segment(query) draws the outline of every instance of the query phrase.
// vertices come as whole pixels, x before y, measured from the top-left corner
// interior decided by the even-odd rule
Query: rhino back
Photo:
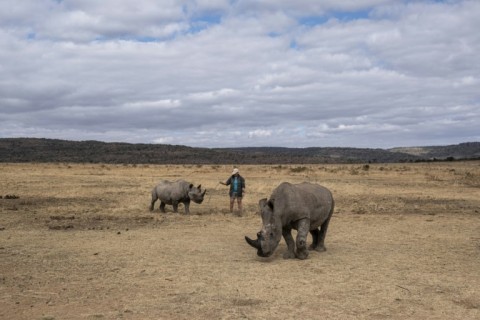
[[[178,201],[188,198],[188,189],[190,184],[183,180],[178,180],[173,182],[165,180],[161,180],[157,185],[154,190],[156,193],[159,199],[167,203],[173,200]]]
[[[328,217],[333,207],[333,198],[331,192],[326,188],[317,184],[306,183],[296,184],[285,183],[279,185],[272,194],[271,198],[274,202],[274,207],[275,215],[281,215],[282,225],[284,225],[303,218],[310,218],[311,222],[311,227],[315,228],[322,224]]]

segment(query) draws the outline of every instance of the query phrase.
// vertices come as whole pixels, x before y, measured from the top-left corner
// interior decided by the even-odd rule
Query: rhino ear
[[[194,185],[192,184],[190,184],[189,187],[189,189],[192,189]]]
[[[262,198],[264,199],[259,200],[259,204],[260,208],[263,208],[267,203],[267,198]]]
[[[199,184],[197,188],[200,189],[201,189],[201,184]]]

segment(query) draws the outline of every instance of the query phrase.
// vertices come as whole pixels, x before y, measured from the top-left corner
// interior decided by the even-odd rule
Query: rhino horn
[[[205,189],[202,194],[203,197],[205,195],[207,190]]]
[[[261,248],[259,242],[258,238],[257,240],[253,240],[251,239],[247,236],[245,236],[245,239],[248,244],[255,248],[259,250]]]

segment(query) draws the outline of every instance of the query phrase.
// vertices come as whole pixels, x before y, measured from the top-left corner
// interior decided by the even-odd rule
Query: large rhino
[[[257,254],[262,257],[267,257],[273,254],[279,243],[283,234],[289,250],[283,255],[284,259],[293,258],[306,259],[309,253],[307,249],[306,243],[308,232],[310,232],[313,238],[312,244],[308,249],[321,252],[326,250],[324,242],[330,219],[334,210],[334,200],[330,191],[326,188],[317,184],[306,183],[294,184],[283,182],[272,193],[269,199],[261,199],[259,203],[263,225],[261,231],[257,233],[257,239],[255,240],[245,237],[248,244],[257,249]],[[292,229],[298,230],[296,240],[296,251],[295,248],[295,242],[291,234]]]
[[[166,204],[174,206],[173,207],[174,212],[178,212],[178,204],[183,203],[185,207],[185,214],[190,214],[189,209],[190,201],[200,204],[203,202],[206,189],[202,192],[201,189],[201,184],[194,188],[194,185],[184,180],[179,180],[172,182],[166,180],[162,180],[152,189],[152,197],[150,211],[153,211],[156,200],[160,199],[160,210],[164,213]]]

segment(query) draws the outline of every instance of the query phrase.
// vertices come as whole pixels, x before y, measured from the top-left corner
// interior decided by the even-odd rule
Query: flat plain
[[[265,165],[239,166],[247,185],[243,214],[228,212],[228,188],[218,183],[227,179],[232,169],[232,165],[124,165],[60,163],[0,164],[0,315],[0,319],[37,319],[41,320],[78,319],[480,319],[480,161],[398,164],[340,165]],[[331,190],[336,201],[336,208],[326,238],[327,252],[312,252],[306,260],[283,260],[282,255],[287,248],[283,239],[273,257],[261,258],[244,242],[244,234],[254,238],[261,225],[256,204],[283,181],[295,183],[306,181],[322,184]],[[153,212],[149,211],[151,189],[161,179],[184,179],[208,189],[203,204],[190,204],[191,215],[185,215],[181,205],[177,214],[168,206],[165,214],[158,212],[158,201]]]

